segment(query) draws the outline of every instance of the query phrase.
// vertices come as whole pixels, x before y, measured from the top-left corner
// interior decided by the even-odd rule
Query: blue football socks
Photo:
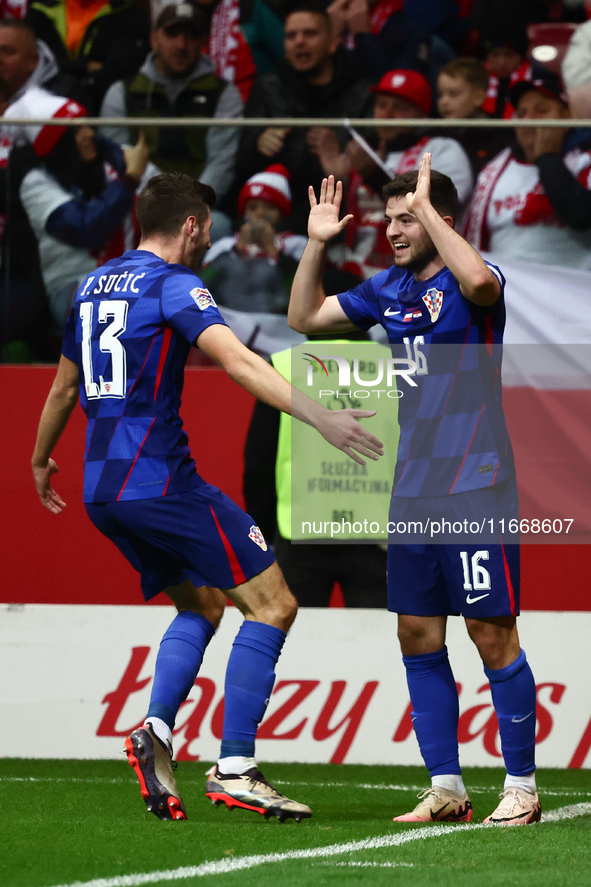
[[[157,658],[150,703],[146,719],[153,717],[164,721],[172,730],[179,707],[186,698],[192,687],[202,662],[204,652],[215,631],[214,626],[202,615],[182,609],[177,615],[162,638]]]
[[[424,762],[432,777],[442,774],[460,774],[461,770],[459,762],[458,741],[459,700],[454,678],[449,661],[446,646],[433,653],[403,657],[410,696],[413,710],[411,714],[414,728]]]
[[[484,672],[490,683],[492,699],[498,720],[502,751],[508,774],[512,776],[522,776],[532,773],[535,769],[536,692],[535,682],[524,651],[520,650],[519,656],[509,665],[501,669],[495,670],[484,668]]]
[[[285,631],[264,623],[245,620],[236,636],[227,666],[225,684],[225,704],[224,723],[220,759],[239,756],[253,759],[257,728],[264,715],[275,680],[275,667],[286,637]]]

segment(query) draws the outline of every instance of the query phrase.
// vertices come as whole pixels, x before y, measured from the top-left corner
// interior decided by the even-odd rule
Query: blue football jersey
[[[514,475],[514,461],[502,406],[501,375],[502,341],[505,321],[504,278],[499,269],[489,265],[501,284],[501,298],[490,309],[478,306],[463,297],[456,279],[446,267],[427,281],[418,282],[410,272],[395,266],[377,274],[353,289],[337,296],[350,321],[365,330],[378,323],[385,328],[395,358],[413,361],[412,379],[417,387],[411,387],[402,377],[397,386],[402,392],[399,402],[400,439],[392,495],[411,497],[448,495],[491,486]]]
[[[185,366],[191,345],[203,330],[213,324],[225,324],[210,293],[199,278],[185,266],[168,264],[150,252],[134,250],[108,262],[90,274],[80,288],[67,322],[62,351],[79,368],[81,404],[88,419],[85,454],[84,501],[88,503],[149,498],[182,492],[204,483],[196,471],[179,414]]]

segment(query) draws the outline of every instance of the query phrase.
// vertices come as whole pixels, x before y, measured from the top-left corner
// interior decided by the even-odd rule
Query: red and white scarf
[[[479,250],[488,250],[490,235],[487,225],[487,219],[488,211],[495,185],[512,158],[512,152],[510,148],[506,148],[484,167],[479,176],[464,222],[463,234],[467,241]]]
[[[239,0],[222,0],[215,9],[212,16],[209,42],[208,53],[214,64],[218,75],[228,82],[234,83],[240,92],[244,102],[248,98],[256,73],[256,68],[251,51],[240,25],[240,13]]]

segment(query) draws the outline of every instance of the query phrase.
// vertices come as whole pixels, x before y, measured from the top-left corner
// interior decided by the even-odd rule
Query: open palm
[[[430,203],[431,167],[431,153],[425,153],[422,157],[418,172],[417,182],[415,192],[406,194],[406,207],[408,212],[414,213],[421,205],[425,205]]]
[[[323,179],[319,196],[317,200],[313,186],[309,187],[309,198],[311,208],[308,223],[308,235],[310,239],[325,242],[329,241],[343,230],[353,216],[350,214],[339,220],[342,198],[342,182],[336,182],[333,175]]]

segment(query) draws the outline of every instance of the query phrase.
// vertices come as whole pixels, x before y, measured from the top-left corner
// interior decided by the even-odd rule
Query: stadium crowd
[[[334,174],[345,186],[345,211],[355,214],[342,239],[331,248],[330,267],[346,272],[345,287],[389,265],[391,252],[384,234],[381,188],[393,175],[416,168],[424,152],[431,152],[434,167],[453,178],[464,210],[463,230],[474,245],[512,258],[591,268],[591,132],[576,128],[499,128],[467,126],[460,121],[584,116],[589,103],[591,3],[547,0],[420,0],[193,0],[172,4],[156,0],[4,1],[0,10],[0,105],[5,120],[105,117],[105,125],[86,136],[93,143],[85,157],[71,146],[64,126],[5,125],[0,128],[0,360],[4,362],[52,361],[59,355],[63,322],[80,276],[138,240],[132,204],[148,177],[159,171],[183,171],[213,186],[217,195],[212,232],[213,252],[203,260],[213,281],[217,266],[242,268],[250,290],[232,298],[240,311],[286,312],[291,281],[306,235],[309,184],[318,188],[323,175]],[[268,126],[199,126],[199,118],[268,118]],[[323,126],[322,118],[366,118],[389,123],[360,129]],[[256,216],[255,198],[263,195],[271,209],[272,227]],[[272,118],[319,119],[310,127],[273,126]],[[196,126],[150,125],[153,118],[195,118]],[[274,181],[280,168],[282,184],[259,195],[257,181]],[[142,127],[116,126],[116,118],[142,118]],[[451,128],[429,127],[436,117],[458,123]],[[420,120],[416,127],[391,125],[392,119]],[[272,281],[273,297],[263,289]]]

